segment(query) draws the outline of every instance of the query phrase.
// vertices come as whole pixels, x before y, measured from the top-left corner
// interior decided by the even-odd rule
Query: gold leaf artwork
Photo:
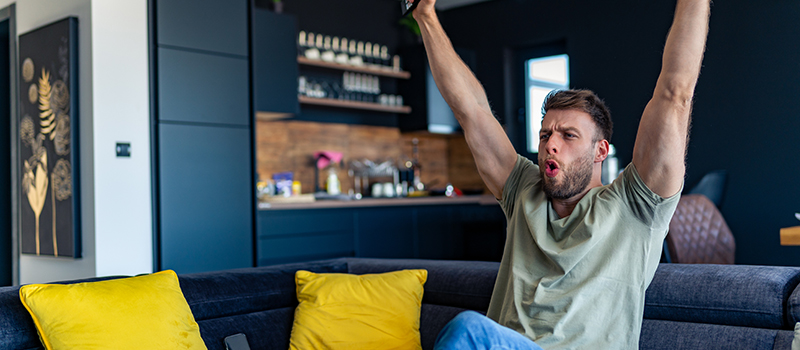
[[[57,155],[64,156],[69,154],[70,150],[69,146],[70,140],[70,116],[63,114],[59,114],[57,118],[57,125],[55,130],[53,134],[55,135],[54,141],[55,151]]]
[[[24,172],[22,182],[22,191],[26,194],[30,206],[34,213],[35,219],[35,231],[36,255],[40,254],[39,218],[47,195],[48,180],[47,165],[47,153],[46,148],[41,145],[45,137],[40,133],[31,144],[33,154],[29,159],[24,161]]]
[[[59,159],[54,166],[52,174],[53,179],[53,183],[52,185],[54,189],[56,199],[62,201],[70,198],[72,191],[71,169],[70,162],[64,159]]]
[[[23,61],[22,70],[22,76],[24,81],[26,82],[30,82],[33,80],[34,74],[34,66],[33,62],[31,58],[27,58]]]
[[[52,86],[51,92],[50,103],[51,107],[63,113],[69,113],[69,92],[67,87],[65,83],[61,80],[56,80]]]
[[[31,117],[27,115],[22,119],[20,126],[20,135],[21,141],[26,145],[30,147],[34,140],[34,125]]]
[[[39,96],[38,89],[36,84],[31,84],[31,85],[28,92],[29,101],[34,104],[37,102]]]
[[[43,67],[42,71],[42,75],[39,80],[39,98],[40,120],[41,133],[47,135],[52,132],[55,127],[55,114],[51,106],[51,101],[50,103],[51,95],[50,75]],[[52,140],[53,136],[52,134],[50,138]]]

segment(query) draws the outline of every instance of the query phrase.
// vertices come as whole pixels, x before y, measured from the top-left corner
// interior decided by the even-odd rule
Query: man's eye
[[[540,136],[540,140],[543,140],[548,138],[549,136],[550,135],[542,134]]]
[[[568,138],[575,138],[576,136],[575,134],[567,133],[564,135]]]

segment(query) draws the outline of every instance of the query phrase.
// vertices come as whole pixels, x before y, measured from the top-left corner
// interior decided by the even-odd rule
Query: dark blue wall
[[[697,88],[688,160],[686,187],[691,187],[708,171],[725,168],[728,172],[728,184],[721,210],[735,236],[737,245],[736,262],[742,264],[800,265],[800,247],[780,247],[779,228],[800,225],[792,214],[800,211],[800,187],[797,176],[800,172],[800,119],[797,115],[800,102],[800,28],[800,2],[792,0],[774,0],[763,2],[730,0],[714,2],[704,67]],[[505,100],[506,96],[517,96],[516,87],[504,85],[504,51],[513,51],[564,40],[570,59],[572,87],[594,89],[609,105],[615,120],[613,143],[617,146],[621,162],[629,162],[641,113],[652,93],[660,68],[660,57],[675,5],[674,1],[626,1],[604,2],[583,0],[553,1],[495,0],[443,12],[442,22],[455,45],[477,50],[477,75],[484,85],[496,112],[513,126],[519,102]]]
[[[10,74],[9,69],[0,69],[0,164],[4,164],[0,169],[0,286],[11,285],[12,281],[12,250],[11,227],[11,171],[10,126],[11,116],[10,105],[11,101],[10,82]],[[10,63],[9,30],[9,19],[0,21],[0,67],[9,67]]]

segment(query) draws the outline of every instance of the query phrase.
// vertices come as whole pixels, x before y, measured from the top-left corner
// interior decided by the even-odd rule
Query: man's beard
[[[557,185],[554,178],[549,178],[545,176],[544,161],[547,158],[539,159],[540,168],[543,184],[543,189],[548,199],[569,199],[583,192],[588,186],[592,177],[592,167],[593,153],[589,152],[583,157],[577,159],[571,164],[560,169],[559,172],[563,174],[562,179]]]

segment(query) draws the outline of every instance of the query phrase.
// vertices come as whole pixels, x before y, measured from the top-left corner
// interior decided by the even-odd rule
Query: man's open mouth
[[[545,166],[545,175],[548,177],[554,177],[558,174],[559,170],[559,166],[557,162],[554,160],[550,159],[550,160],[545,161],[544,168]]]

